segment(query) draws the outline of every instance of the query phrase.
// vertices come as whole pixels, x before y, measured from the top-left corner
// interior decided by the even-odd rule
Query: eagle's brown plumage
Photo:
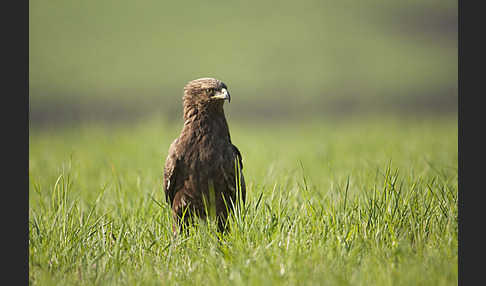
[[[226,85],[217,79],[209,78],[201,78],[188,82],[184,88],[183,105],[183,112],[184,124],[179,137],[175,139],[170,146],[164,169],[164,189],[167,201],[171,206],[174,218],[177,224],[181,224],[181,218],[184,217],[184,223],[188,222],[188,217],[195,216],[205,218],[207,212],[214,211],[218,218],[218,225],[220,230],[224,230],[228,213],[236,203],[238,190],[241,186],[241,198],[244,204],[246,193],[246,189],[242,169],[242,157],[237,147],[232,144],[228,127],[223,108],[224,100],[231,100]],[[172,230],[177,231],[178,227],[174,225]]]

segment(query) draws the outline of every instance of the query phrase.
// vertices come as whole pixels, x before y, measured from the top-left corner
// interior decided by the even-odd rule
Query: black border
[[[478,285],[485,279],[481,276],[484,267],[483,260],[480,256],[484,241],[482,234],[484,223],[480,219],[482,218],[483,202],[479,197],[485,190],[484,183],[480,180],[485,176],[483,156],[479,151],[486,146],[483,137],[484,129],[484,105],[473,100],[486,96],[482,84],[484,80],[484,65],[483,57],[485,49],[484,40],[484,24],[480,22],[484,17],[484,11],[478,4],[476,8],[471,4],[480,2],[463,1],[458,0],[458,88],[459,92],[458,97],[458,285]]]
[[[3,166],[2,170],[3,186],[2,191],[3,199],[1,208],[3,225],[2,240],[4,265],[2,273],[9,275],[2,277],[2,281],[14,281],[13,284],[20,285],[29,285],[28,259],[29,241],[29,160],[29,97],[28,93],[29,79],[29,1],[13,1],[4,3],[2,10],[1,24],[2,28],[2,66],[3,70],[2,77],[2,138],[1,136],[3,156],[1,161]]]

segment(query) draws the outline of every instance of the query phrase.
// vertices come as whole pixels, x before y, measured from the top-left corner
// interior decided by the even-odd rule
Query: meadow
[[[241,117],[260,117],[265,121],[268,114],[291,113],[304,109],[320,114],[346,110],[358,106],[376,110],[376,106],[399,112],[411,104],[413,113],[418,110],[455,112],[457,108],[457,74],[458,66],[457,1],[447,0],[416,1],[320,1],[313,0],[291,1],[208,1],[204,3],[193,0],[181,2],[169,1],[86,0],[81,2],[63,1],[33,1],[29,2],[29,99],[31,123],[38,125],[59,121],[79,121],[88,118],[125,120],[154,112],[177,118],[183,86],[190,80],[206,76],[218,78],[227,84],[235,98],[235,108],[230,104],[231,114]]]
[[[458,229],[457,22],[457,1],[312,1],[163,1],[87,0],[83,1],[29,1],[29,283],[37,285],[456,285],[458,276]],[[190,80],[206,76],[218,78],[228,85],[233,101],[225,107],[233,143],[242,151],[248,202],[230,220],[231,232],[219,236],[211,220],[190,228],[188,235],[172,236],[170,211],[162,189],[162,169],[170,143],[180,133],[182,87]]]
[[[172,237],[170,212],[162,190],[162,170],[169,145],[179,133],[182,121],[169,122],[160,116],[131,124],[109,125],[85,123],[72,128],[44,130],[31,129],[29,133],[29,285],[388,285],[457,285],[458,269],[457,193],[458,189],[457,116],[403,119],[383,116],[345,120],[310,119],[268,124],[264,122],[233,122],[228,114],[232,141],[242,152],[247,191],[247,204],[230,219],[231,231],[220,236],[211,220],[192,227],[187,235]]]

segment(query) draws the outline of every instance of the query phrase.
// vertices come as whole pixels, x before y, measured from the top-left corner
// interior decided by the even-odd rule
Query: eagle
[[[245,204],[246,188],[243,173],[242,155],[237,147],[232,143],[228,126],[223,107],[225,99],[229,103],[231,99],[227,86],[221,80],[207,77],[193,80],[184,85],[183,106],[183,117],[184,123],[180,135],[170,145],[164,168],[164,190],[167,203],[171,206],[174,222],[172,227],[175,234],[190,223],[195,217],[204,219],[208,216],[215,215],[219,231],[224,232],[227,228],[227,219],[230,212],[234,211],[234,207],[241,202]]]

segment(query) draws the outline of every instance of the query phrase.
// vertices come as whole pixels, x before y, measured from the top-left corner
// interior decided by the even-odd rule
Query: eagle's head
[[[192,104],[207,106],[218,106],[222,107],[224,100],[228,100],[230,103],[230,95],[225,84],[219,80],[212,78],[200,78],[191,81],[186,84],[184,88],[184,102]]]

